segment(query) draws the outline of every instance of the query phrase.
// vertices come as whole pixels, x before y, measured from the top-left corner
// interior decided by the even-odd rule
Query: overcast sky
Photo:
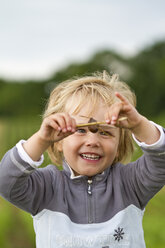
[[[127,55],[133,54],[137,52],[148,44],[151,44],[158,40],[165,39],[165,0],[75,0],[0,0],[0,77],[19,79],[25,79],[47,77],[53,72],[73,61],[77,61],[84,60],[90,56],[96,51],[105,48],[114,49]]]

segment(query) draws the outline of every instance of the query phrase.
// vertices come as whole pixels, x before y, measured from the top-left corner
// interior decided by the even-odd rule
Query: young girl
[[[6,153],[0,164],[0,192],[3,197],[20,208],[32,214],[34,221],[34,227],[36,234],[36,242],[37,248],[108,248],[113,247],[144,248],[145,244],[143,235],[142,220],[144,209],[149,200],[160,190],[165,183],[165,137],[163,128],[147,119],[135,110],[135,96],[126,84],[119,81],[116,75],[110,76],[106,73],[98,74],[69,81],[60,84],[52,91],[40,129],[31,137],[27,141],[21,140],[16,146]],[[132,135],[137,144],[143,149],[144,155],[135,162],[122,164],[131,157],[133,150]],[[59,165],[63,164],[63,171],[59,171],[56,166],[50,165],[44,168],[37,168],[43,162],[43,153],[47,148],[53,163]]]

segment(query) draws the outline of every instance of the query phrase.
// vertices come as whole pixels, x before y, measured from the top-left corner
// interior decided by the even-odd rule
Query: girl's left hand
[[[135,136],[137,140],[141,142],[145,142],[147,144],[153,144],[159,140],[160,136],[160,132],[156,126],[152,123],[145,117],[138,113],[138,112],[135,107],[131,104],[129,102],[124,96],[117,92],[115,94],[116,96],[120,101],[115,102],[109,109],[109,110],[105,115],[105,119],[107,123],[115,126],[129,129]],[[121,121],[119,120],[122,116],[127,118]]]
[[[107,124],[116,125],[114,126],[125,128],[132,129],[132,130],[138,126],[143,119],[144,118],[143,116],[139,114],[135,107],[131,104],[129,102],[125,97],[118,92],[114,93],[119,100],[120,101],[115,102],[109,109],[105,116],[105,121],[106,119]],[[119,119],[122,117],[126,117],[126,119],[120,121]]]

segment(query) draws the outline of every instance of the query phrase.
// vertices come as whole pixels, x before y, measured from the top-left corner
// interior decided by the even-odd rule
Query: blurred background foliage
[[[0,158],[1,159],[5,152],[13,146],[21,139],[26,139],[34,133],[38,129],[42,119],[41,115],[51,90],[59,83],[75,76],[87,75],[94,72],[106,70],[110,73],[115,73],[119,74],[121,80],[126,81],[135,92],[137,96],[137,108],[142,114],[164,126],[165,126],[165,41],[161,41],[145,48],[133,57],[125,57],[112,50],[105,50],[96,52],[93,56],[83,63],[77,61],[56,72],[45,80],[15,81],[8,81],[2,78],[0,80]],[[35,238],[32,223],[32,219],[30,215],[12,206],[7,202],[0,198],[0,248],[31,248],[35,247]],[[164,213],[165,195],[164,187],[147,206],[143,224],[144,226],[146,245],[152,248],[165,248],[165,243],[164,227],[165,219]],[[142,154],[138,147],[133,157],[133,160]],[[46,153],[45,158],[44,166],[50,162]]]
[[[99,51],[86,61],[82,63],[77,62],[69,64],[68,66],[58,71],[45,80],[35,81],[24,81],[20,82],[12,81],[5,81],[4,79],[0,79],[0,117],[13,116],[34,115],[42,113],[45,102],[49,95],[51,89],[57,84],[74,76],[88,75],[93,72],[106,70],[110,73],[118,73],[122,81],[125,80],[136,93],[138,102],[137,107],[141,113],[147,116],[154,116],[164,112],[165,106],[165,62],[165,41],[161,41],[149,47],[147,47],[136,55],[132,57],[124,57],[116,52],[108,50]]]

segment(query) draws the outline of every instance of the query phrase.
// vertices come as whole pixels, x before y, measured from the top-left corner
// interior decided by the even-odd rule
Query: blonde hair
[[[67,112],[72,105],[73,102],[75,106],[75,96],[76,98],[76,107],[72,113],[77,114],[83,106],[85,102],[90,101],[89,117],[97,107],[98,100],[102,99],[108,107],[110,106],[118,100],[115,94],[116,91],[121,93],[122,95],[126,97],[129,102],[134,106],[136,106],[136,98],[134,94],[126,83],[119,81],[118,75],[114,74],[111,76],[105,71],[102,73],[98,72],[93,74],[90,76],[85,76],[80,78],[76,78],[60,83],[51,93],[43,117],[44,119],[54,113]],[[118,150],[118,154],[113,163],[120,162],[124,163],[130,159],[132,155],[133,151],[133,142],[131,133],[128,129],[124,129],[120,128],[120,138]],[[53,163],[60,165],[62,164],[63,155],[61,151],[58,150],[58,141],[48,148],[48,154]]]

